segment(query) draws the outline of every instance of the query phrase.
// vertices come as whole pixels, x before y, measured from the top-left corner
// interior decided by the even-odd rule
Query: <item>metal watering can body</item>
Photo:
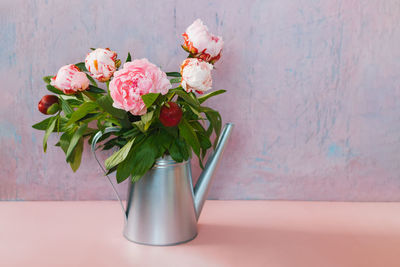
[[[126,211],[127,220],[124,229],[124,235],[128,240],[143,244],[158,245],[171,245],[181,243],[193,239],[197,234],[197,219],[194,204],[194,196],[192,182],[190,161],[179,163],[175,162],[169,157],[165,157],[157,160],[155,166],[144,175],[139,181],[129,184]]]
[[[158,159],[152,169],[147,172],[139,181],[129,184],[126,208],[125,212],[126,218],[125,225],[123,233],[126,238],[131,241],[142,244],[163,246],[164,245],[173,245],[186,242],[195,238],[197,234],[197,222],[208,193],[213,175],[231,132],[233,128],[233,124],[229,123],[225,125],[220,137],[216,149],[209,158],[195,186],[193,188],[190,160],[179,163],[174,161],[169,155]],[[92,144],[92,150],[94,151],[95,145],[101,134]]]

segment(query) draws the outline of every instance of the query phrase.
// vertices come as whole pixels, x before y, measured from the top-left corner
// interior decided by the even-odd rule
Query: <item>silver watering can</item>
[[[215,150],[208,159],[204,169],[193,189],[190,160],[180,163],[176,162],[169,156],[157,159],[153,168],[146,173],[138,182],[129,184],[126,211],[124,208],[121,200],[113,184],[108,176],[107,177],[121,205],[125,219],[124,236],[129,240],[140,244],[161,246],[170,245],[174,245],[190,241],[197,236],[197,222],[200,215],[208,193],[213,175],[224,150],[225,146],[233,128],[233,123],[227,123],[222,132]],[[94,155],[101,168],[105,173],[104,169],[98,160],[95,153],[97,142],[103,134],[119,131],[119,128],[107,128],[103,133],[99,132],[94,136],[91,147]]]

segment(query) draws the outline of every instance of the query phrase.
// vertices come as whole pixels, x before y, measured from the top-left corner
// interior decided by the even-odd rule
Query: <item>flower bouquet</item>
[[[153,167],[157,158],[169,156],[176,162],[188,161],[193,151],[198,158],[201,168],[208,149],[216,145],[221,129],[221,117],[218,111],[204,105],[209,98],[223,93],[226,90],[219,90],[204,94],[212,88],[211,72],[214,65],[220,58],[223,45],[222,38],[210,34],[202,21],[198,19],[183,33],[184,41],[182,48],[188,52],[188,58],[183,61],[180,67],[180,72],[164,72],[154,64],[145,59],[132,59],[129,53],[123,65],[115,52],[110,49],[97,48],[88,53],[84,62],[66,65],[60,68],[55,76],[47,76],[43,78],[46,83],[46,88],[53,94],[43,96],[38,105],[39,112],[52,116],[32,126],[36,129],[44,131],[43,148],[46,153],[48,136],[53,132],[59,133],[59,141],[55,144],[64,151],[67,161],[74,172],[79,168],[85,139],[91,144],[96,133],[110,127],[118,127],[118,132],[104,134],[101,138],[103,150],[119,149],[104,162],[108,174],[116,171],[116,177],[118,184],[131,176],[132,182],[136,182]]]

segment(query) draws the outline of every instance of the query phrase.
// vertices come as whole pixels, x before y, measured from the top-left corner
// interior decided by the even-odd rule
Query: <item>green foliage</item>
[[[74,111],[67,101],[63,98],[61,97],[59,98],[60,100],[62,110],[66,116],[71,115]]]
[[[176,161],[179,162],[181,162],[185,160],[188,160],[190,156],[188,147],[184,140],[177,138],[172,143],[169,149],[170,156]]]
[[[81,62],[74,64],[77,68],[78,67],[81,71],[87,72],[89,70],[86,69],[85,62]]]
[[[129,177],[135,166],[132,163],[134,162],[136,153],[137,153],[137,150],[141,145],[145,137],[144,135],[140,135],[135,140],[134,145],[129,152],[125,160],[120,163],[117,168],[116,178],[118,183],[120,183]]]
[[[75,65],[87,74],[90,84],[88,90],[71,95],[67,95],[50,84],[52,76],[43,77],[47,89],[51,92],[58,95],[60,109],[54,107],[55,115],[47,118],[33,125],[34,129],[44,131],[43,144],[44,152],[47,148],[47,141],[52,131],[61,133],[57,145],[65,152],[66,160],[74,172],[78,169],[81,163],[85,140],[91,143],[95,134],[109,127],[118,127],[121,131],[105,134],[99,141],[103,141],[102,150],[120,148],[105,160],[105,166],[109,173],[116,171],[116,177],[118,184],[130,177],[132,182],[138,181],[147,171],[153,167],[157,158],[169,155],[177,162],[188,161],[194,153],[199,160],[199,164],[203,168],[203,162],[209,149],[215,147],[221,131],[221,116],[217,111],[209,107],[203,106],[204,101],[227,91],[219,90],[199,96],[193,93],[188,93],[180,86],[169,90],[167,94],[151,93],[141,96],[148,112],[141,116],[135,116],[123,110],[115,108],[109,92],[99,87],[96,82],[87,72],[83,61]],[[183,113],[180,123],[174,127],[165,127],[159,120],[161,107],[171,101],[178,103]],[[181,82],[181,74],[177,72],[166,72],[172,84]],[[129,52],[126,62],[133,60]],[[211,138],[215,133],[216,138],[213,142]],[[109,81],[105,83],[108,90]]]
[[[67,162],[71,162],[71,159],[72,153],[77,145],[79,141],[83,136],[88,126],[87,124],[82,124],[75,132],[72,136],[66,153],[66,158]]]
[[[131,173],[133,181],[134,182],[141,178],[154,164],[158,153],[158,149],[155,144],[154,140],[154,136],[149,136],[142,142],[140,146],[137,147],[133,156],[130,162],[134,167]]]
[[[96,87],[97,87],[97,83],[93,77],[87,73],[86,74],[86,75],[89,80],[91,84],[91,85],[88,86],[90,87],[92,85]],[[92,89],[87,90],[89,91]],[[105,92],[104,89],[103,92]]]
[[[105,164],[106,169],[110,169],[122,162],[127,157],[130,150],[133,144],[135,139],[131,139],[128,143],[124,145],[121,149],[114,153],[113,155],[106,159]]]
[[[89,113],[95,110],[98,106],[99,105],[95,102],[85,102],[80,106],[72,113],[71,112],[71,116],[68,122],[69,125],[74,123],[84,117]]]
[[[170,79],[170,83],[172,84],[176,83],[180,83],[181,82],[181,78],[173,78],[175,79]]]
[[[128,55],[125,62],[131,62],[131,55],[129,51],[128,54]]]
[[[179,96],[179,98],[183,99],[186,103],[190,105],[197,110],[201,109],[200,108],[200,105],[197,99],[198,98],[196,98],[192,96],[181,88],[182,87],[178,87],[178,88],[170,90],[173,94],[174,93]]]
[[[45,76],[44,75],[43,80],[46,84],[50,84],[51,80],[52,77],[53,79],[53,76]]]
[[[84,145],[84,141],[83,138],[80,138],[74,150],[69,162],[72,170],[74,171],[72,172],[76,172],[76,171],[79,167],[81,163],[82,154]]]
[[[145,114],[141,116],[141,120],[143,124],[143,128],[144,132],[148,130],[151,124],[154,119],[154,110],[152,111],[150,111]]]
[[[181,77],[181,74],[178,72],[166,72],[166,75],[170,77]]]
[[[221,94],[225,93],[227,91],[225,90],[216,90],[218,91],[214,91],[210,93],[203,95],[199,97],[198,98],[199,103],[201,104],[211,97]]]
[[[56,123],[58,119],[58,116],[54,116],[53,118],[52,116],[48,122],[47,128],[46,128],[43,140],[43,147],[45,153],[47,149],[47,141],[49,136],[53,131],[55,129]]]
[[[39,130],[46,130],[48,128],[49,122],[53,120],[53,117],[48,117],[50,118],[47,118],[40,122],[33,125],[32,128]]]
[[[159,97],[160,93],[148,93],[150,94],[142,95],[141,97],[143,101],[147,108],[150,108],[157,99]]]
[[[199,156],[200,154],[200,144],[198,140],[197,136],[194,130],[190,125],[185,119],[182,119],[182,120],[179,125],[179,133],[183,138],[191,147],[196,155]]]
[[[117,109],[112,106],[113,101],[110,95],[104,95],[96,100],[96,101],[100,107],[104,109],[104,111],[105,111],[111,115],[119,119],[122,119],[126,117],[126,112],[123,110]]]
[[[106,93],[106,91],[105,90],[98,87],[97,87],[96,83],[95,85],[89,85],[89,89],[85,91],[88,91],[86,92],[97,93]]]
[[[52,92],[53,93],[61,95],[65,95],[62,91],[49,84],[46,86],[46,87],[48,91]]]

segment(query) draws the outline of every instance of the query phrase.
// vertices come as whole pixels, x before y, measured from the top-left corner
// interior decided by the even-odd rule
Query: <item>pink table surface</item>
[[[126,241],[122,235],[123,219],[117,201],[99,201],[97,202],[0,202],[0,266],[169,266],[173,267],[186,266],[291,266],[296,267],[363,266],[377,266],[381,267],[400,266],[400,203],[348,203],[257,201],[207,201],[199,222],[199,236],[194,240],[185,244],[169,247],[156,247],[140,245]]]

